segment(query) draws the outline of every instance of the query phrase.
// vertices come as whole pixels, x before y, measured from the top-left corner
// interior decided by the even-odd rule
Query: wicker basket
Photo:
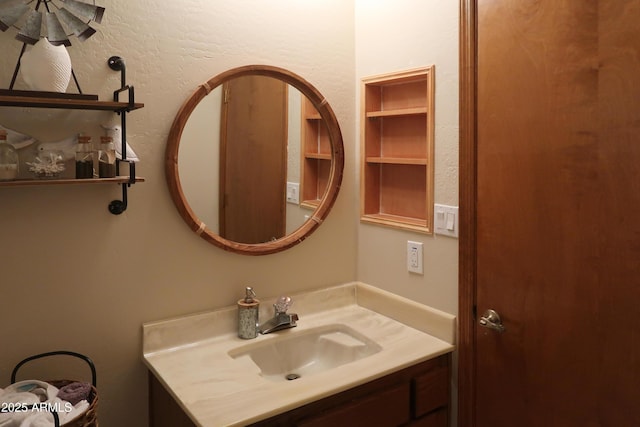
[[[98,401],[98,395],[96,387],[96,382],[97,378],[95,366],[90,358],[82,354],[69,351],[53,351],[32,356],[20,361],[13,370],[11,376],[11,384],[16,383],[16,376],[19,368],[28,362],[33,360],[51,356],[64,355],[76,357],[82,359],[88,364],[92,374],[91,391],[88,398],[89,407],[85,413],[71,422],[64,424],[64,427],[98,427],[97,411]],[[48,383],[59,388],[76,381],[72,380],[47,380]],[[55,427],[60,426],[57,415],[54,415]]]

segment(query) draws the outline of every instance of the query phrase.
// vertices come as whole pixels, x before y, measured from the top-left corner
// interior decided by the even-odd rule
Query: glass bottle
[[[91,137],[82,135],[78,136],[78,143],[76,149],[75,161],[76,167],[76,179],[89,179],[93,178],[94,171],[93,150],[92,151]]]
[[[12,145],[7,142],[7,133],[5,129],[0,129],[0,181],[16,180],[19,170],[19,160],[17,151]]]
[[[106,136],[102,136],[98,155],[99,177],[102,178],[112,178],[116,176],[116,155],[115,148],[112,137]]]

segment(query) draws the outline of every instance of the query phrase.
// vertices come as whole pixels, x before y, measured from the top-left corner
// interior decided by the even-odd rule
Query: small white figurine
[[[107,136],[111,137],[113,141],[115,146],[116,156],[118,159],[122,159],[122,149],[121,126],[119,125],[101,125],[102,128],[105,129]],[[126,146],[126,160],[133,162],[138,162],[139,159],[127,141]]]

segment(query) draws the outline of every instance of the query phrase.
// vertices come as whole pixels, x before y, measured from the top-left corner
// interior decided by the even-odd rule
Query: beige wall
[[[222,92],[222,86],[218,86],[199,102],[197,107],[192,111],[182,133],[178,156],[178,169],[180,173],[180,182],[183,193],[191,208],[201,221],[214,233],[219,233],[219,186],[220,162],[211,160],[218,158],[220,150],[220,120],[215,119],[221,116]]]
[[[458,3],[454,1],[418,0],[355,0],[356,10],[355,34],[356,38],[356,137],[359,138],[360,79],[364,77],[434,64],[436,69],[435,142],[435,203],[458,206],[458,19]],[[387,290],[453,314],[457,314],[458,282],[458,239],[436,235],[431,236],[366,224],[358,224],[358,280]],[[423,242],[424,259],[424,276],[407,272],[406,249],[408,240]],[[454,354],[454,368],[452,382],[452,425],[457,425],[457,383],[456,354]],[[354,163],[357,171],[359,165],[359,157]]]
[[[435,176],[435,203],[458,206],[458,3],[454,1],[397,0],[392,2],[384,0],[356,0],[356,82],[357,90],[356,108],[359,115],[360,81],[362,77],[434,64],[436,69]],[[358,280],[374,285],[453,314],[457,313],[458,240],[438,235],[432,236],[361,223],[358,227]],[[408,240],[424,242],[424,275],[408,274],[406,264],[406,246]],[[359,116],[356,116],[356,131],[359,138]]]
[[[70,348],[93,356],[98,368],[101,425],[138,427],[146,424],[146,372],[140,360],[141,323],[234,304],[246,284],[252,284],[260,295],[294,292],[358,279],[452,313],[457,313],[457,239],[434,237],[359,224],[357,182],[358,81],[363,76],[436,63],[436,202],[457,205],[457,2],[402,0],[326,0],[322,1],[272,0],[154,2],[111,0],[97,34],[83,44],[74,39],[70,54],[84,91],[109,99],[111,91],[119,85],[119,75],[106,67],[105,60],[114,53],[126,58],[128,82],[135,85],[137,98],[146,108],[129,114],[129,140],[142,160],[137,172],[148,180],[130,189],[130,208],[120,217],[107,213],[107,203],[120,195],[117,187],[94,186],[9,188],[0,189],[2,296],[0,300],[0,386],[7,381],[12,367],[21,357],[56,348]],[[337,114],[344,138],[346,159],[343,187],[330,217],[310,238],[287,252],[263,257],[247,257],[224,252],[192,234],[177,213],[166,189],[163,158],[167,134],[176,111],[195,87],[221,71],[254,62],[285,67],[305,77],[325,95]],[[9,32],[0,35],[0,78],[8,85],[20,45]],[[406,272],[405,248],[407,239],[425,242],[425,276],[413,276]],[[113,120],[110,114],[92,113],[91,118],[68,123],[98,137],[100,129],[90,123]],[[24,116],[43,112],[19,111]],[[46,138],[50,130],[37,132]]]
[[[223,70],[252,63],[279,65],[303,76],[326,96],[341,123],[347,159],[354,157],[353,3],[339,0],[316,2],[293,0],[194,1],[162,2],[114,0],[97,3],[106,5],[106,15],[95,36],[82,44],[74,38],[70,52],[76,72],[85,93],[97,93],[106,101],[119,83],[119,74],[106,68],[106,58],[117,53],[126,59],[128,82],[135,86],[137,100],[145,103],[145,108],[128,115],[129,141],[142,160],[137,172],[148,180],[131,188],[128,210],[119,217],[107,213],[107,203],[121,194],[116,186],[79,186],[0,189],[0,249],[2,294],[0,298],[0,385],[8,383],[11,367],[24,356],[59,348],[73,349],[92,356],[97,364],[100,395],[100,421],[103,426],[138,427],[146,425],[146,372],[141,361],[141,323],[234,304],[246,284],[252,284],[259,295],[268,296],[346,282],[356,279],[356,231],[352,219],[355,174],[353,162],[347,162],[342,190],[330,217],[310,238],[287,252],[263,257],[248,257],[227,253],[205,242],[190,231],[179,216],[169,196],[164,178],[164,150],[170,125],[180,105],[197,86]],[[2,86],[7,88],[21,44],[13,39],[14,29],[0,35]],[[98,127],[82,124],[95,139],[102,132]],[[94,113],[98,122],[110,119],[111,115]]]

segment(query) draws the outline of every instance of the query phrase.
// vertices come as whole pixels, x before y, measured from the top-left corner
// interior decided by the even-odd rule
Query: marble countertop
[[[293,295],[294,304],[290,311],[300,316],[297,327],[247,340],[237,338],[237,310],[235,306],[173,319],[143,324],[143,358],[146,365],[176,400],[191,419],[199,426],[241,426],[264,419],[356,386],[454,350],[456,321],[454,316],[362,283],[350,283],[344,285]],[[287,334],[296,334],[314,328],[334,324],[344,324],[367,337],[382,347],[381,351],[356,361],[289,382],[272,382],[260,376],[260,371],[256,366],[235,360],[229,355],[230,351],[254,342],[272,340]],[[260,319],[269,319],[273,313],[273,299],[261,300]]]

